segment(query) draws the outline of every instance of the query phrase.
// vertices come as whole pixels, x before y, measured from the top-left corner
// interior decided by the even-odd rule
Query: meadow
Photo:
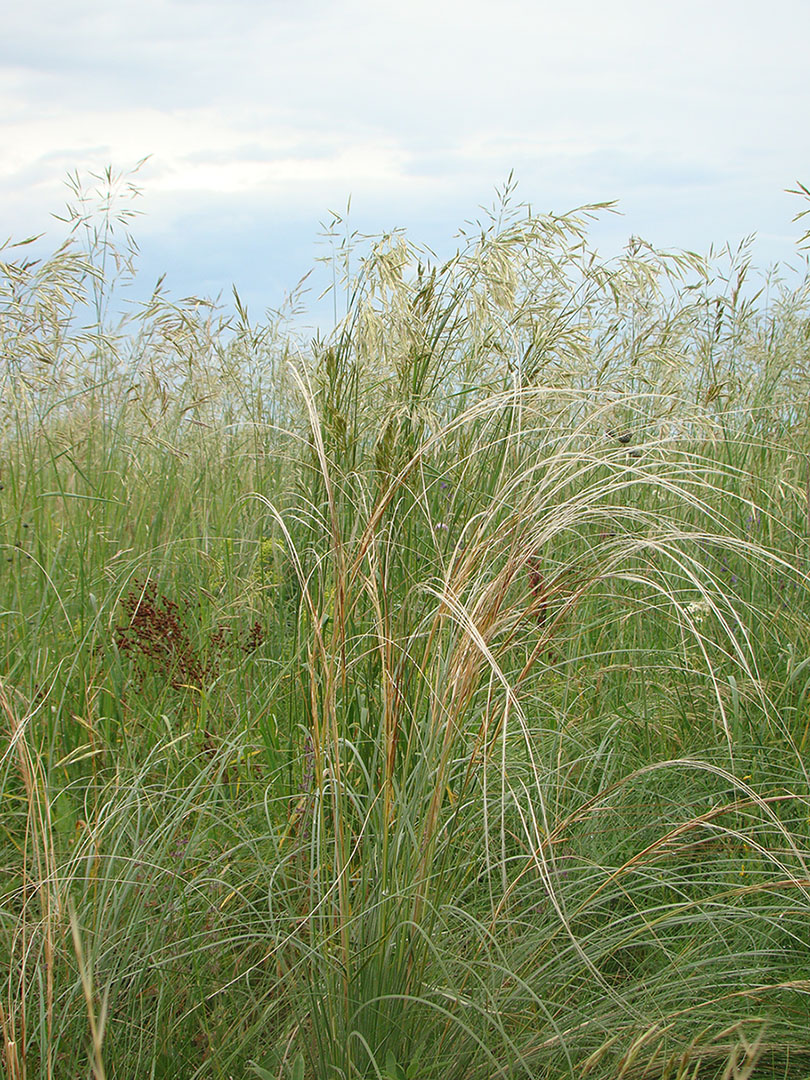
[[[6,1078],[376,1080],[807,1078],[810,1064],[810,275],[755,271],[747,249],[664,253],[636,239],[607,262],[589,248],[588,226],[606,205],[557,216],[532,213],[506,188],[443,265],[399,231],[365,240],[332,223],[335,328],[309,342],[296,329],[296,305],[255,322],[239,300],[174,299],[161,281],[144,304],[122,302],[137,265],[130,185],[110,172],[84,189],[76,179],[62,245],[43,257],[36,242],[9,242],[0,253],[0,799],[0,1022]]]

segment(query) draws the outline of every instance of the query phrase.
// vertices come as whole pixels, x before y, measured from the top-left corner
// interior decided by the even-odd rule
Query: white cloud
[[[627,231],[656,233],[672,245],[683,228],[683,245],[700,246],[757,229],[783,233],[792,208],[781,189],[810,176],[805,49],[810,36],[810,5],[804,0],[725,0],[655,3],[648,0],[501,0],[395,0],[231,0],[227,5],[199,0],[75,0],[69,7],[52,0],[31,0],[6,12],[0,49],[1,233],[32,231],[62,200],[61,180],[67,171],[127,166],[151,154],[142,174],[151,233],[170,235],[181,218],[248,218],[311,222],[348,198],[395,223],[445,219],[449,233],[514,167],[524,197],[545,209],[564,209],[584,201],[619,197],[628,211]]]

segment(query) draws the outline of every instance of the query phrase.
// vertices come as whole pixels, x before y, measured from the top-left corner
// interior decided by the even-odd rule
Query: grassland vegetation
[[[137,271],[132,185],[111,171],[86,188],[74,177],[64,244],[45,257],[36,241],[6,244],[0,266],[0,798],[0,1028],[8,1080],[65,1076],[341,1080],[806,1077],[810,1066],[810,712],[810,276],[753,270],[749,249],[662,253],[636,239],[607,262],[589,248],[588,224],[609,206],[538,216],[505,189],[444,265],[401,234],[334,240],[335,329],[306,343],[285,311],[253,322],[237,294],[228,310],[205,298],[173,299],[160,281],[146,304],[125,306],[127,282]]]

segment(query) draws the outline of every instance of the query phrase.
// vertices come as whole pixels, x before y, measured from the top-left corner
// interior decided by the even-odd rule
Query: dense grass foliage
[[[6,245],[0,276],[2,412],[0,416],[0,707],[3,725],[0,908],[0,1018],[5,1076],[449,1080],[585,1077],[806,1077],[810,1068],[810,712],[810,411],[810,280],[755,279],[745,251],[665,255],[634,239],[622,257],[604,264],[588,247],[587,222],[606,207],[538,217],[504,196],[443,266],[396,233],[361,244],[335,241],[335,287],[346,310],[331,334],[304,347],[280,314],[260,324],[195,298],[173,303],[159,285],[148,303],[120,312],[134,262],[125,187],[108,173],[98,206],[77,185],[68,241],[47,260],[26,257],[31,245]]]

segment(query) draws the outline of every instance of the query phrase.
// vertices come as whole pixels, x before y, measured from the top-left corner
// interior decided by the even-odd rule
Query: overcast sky
[[[514,170],[522,197],[538,209],[561,212],[585,202],[617,199],[624,216],[605,223],[595,235],[607,255],[634,233],[657,245],[703,249],[757,232],[759,260],[791,259],[803,227],[790,221],[803,204],[784,190],[810,180],[810,79],[807,74],[810,0],[463,0],[104,0],[28,0],[24,5],[5,1],[0,56],[0,238],[42,231],[68,195],[62,183],[67,172],[129,167],[151,154],[138,176],[145,216],[137,226],[145,277],[165,272],[174,294],[229,292],[234,281],[256,314],[279,301],[314,262],[319,223],[352,200],[352,223],[363,232],[405,226],[412,238],[449,254],[454,233]]]

